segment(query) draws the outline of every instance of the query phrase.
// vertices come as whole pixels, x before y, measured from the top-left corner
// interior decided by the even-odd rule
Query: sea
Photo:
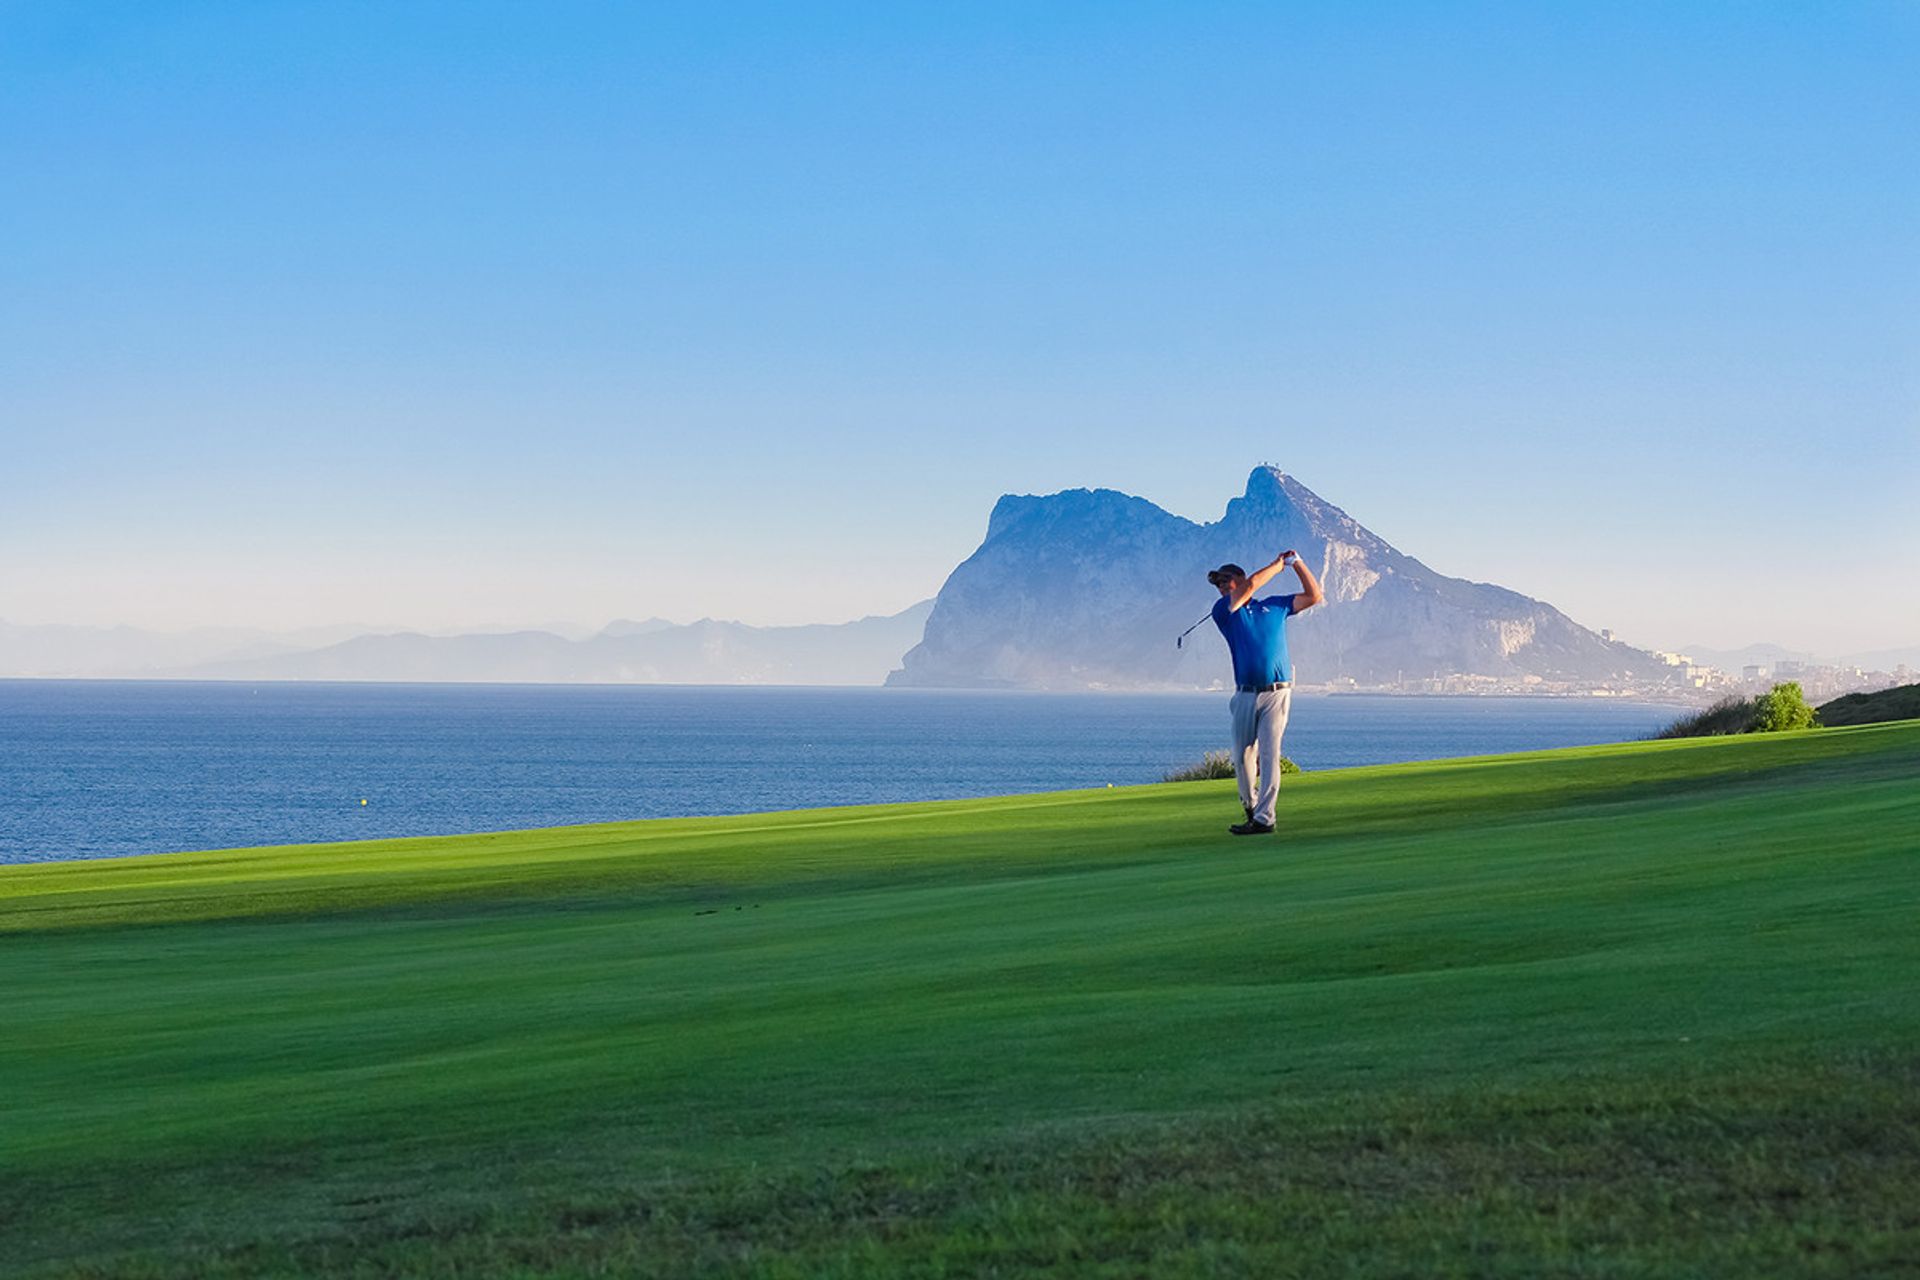
[[[858,688],[276,683],[0,680],[0,864],[509,829],[648,818],[968,797],[1153,782],[1227,744],[1227,694],[967,692]],[[1282,749],[1307,771],[1621,741],[1644,737],[1681,714],[1675,706],[1595,698],[1415,697],[1304,693],[1296,697]]]

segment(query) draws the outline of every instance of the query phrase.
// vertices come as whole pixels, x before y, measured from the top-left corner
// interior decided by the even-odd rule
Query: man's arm
[[[1323,602],[1324,596],[1321,586],[1314,574],[1308,569],[1303,560],[1296,555],[1293,560],[1293,566],[1303,588],[1302,592],[1295,594],[1290,613],[1296,614]]]
[[[1261,588],[1284,568],[1290,558],[1298,562],[1295,551],[1287,550],[1269,564],[1253,573],[1248,579],[1244,589],[1229,595],[1229,609],[1236,611],[1245,605]]]

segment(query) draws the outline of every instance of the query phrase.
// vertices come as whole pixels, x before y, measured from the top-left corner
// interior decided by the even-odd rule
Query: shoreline
[[[1049,802],[1166,787],[1175,789],[1196,782],[1221,782],[1227,779],[1163,780],[923,799],[839,803],[715,813],[657,815],[584,822],[357,837],[110,854],[0,860],[0,878],[15,867],[43,867],[58,864],[112,864],[172,857],[188,858],[414,842],[545,836],[683,823],[728,823],[744,820],[803,820],[852,813],[854,821],[884,818],[887,810],[906,810],[989,803],[1016,806],[1022,801]],[[1613,742],[1326,767],[1300,771],[1287,786],[1298,786],[1300,777],[1350,776],[1361,771],[1455,766],[1509,759],[1525,759],[1646,746],[1661,742],[1702,741],[1698,739],[1629,739]]]
[[[1024,795],[1151,784],[1226,745],[1228,697],[1221,691],[1077,694],[918,691],[918,698],[862,687],[306,685],[154,682],[23,681],[0,683],[0,707],[11,747],[0,759],[0,784],[14,799],[0,822],[0,863],[9,865],[432,835],[464,835],[614,822]],[[1312,774],[1397,762],[1507,754],[1647,738],[1686,712],[1680,707],[1614,700],[1434,696],[1417,698],[1305,692],[1298,701],[1288,753]]]

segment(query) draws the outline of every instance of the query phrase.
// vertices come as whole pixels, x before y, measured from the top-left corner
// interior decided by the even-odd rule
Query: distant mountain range
[[[1757,643],[1735,650],[1722,650],[1704,646],[1687,646],[1674,651],[1692,658],[1696,662],[1737,676],[1747,665],[1760,665],[1770,668],[1782,661],[1811,662],[1815,660],[1810,652],[1792,650],[1773,643]]]
[[[475,627],[452,636],[348,625],[285,633],[212,628],[181,632],[0,622],[0,677],[111,677],[252,680],[875,685],[977,688],[1207,688],[1226,678],[1227,655],[1209,622],[1179,649],[1172,640],[1213,604],[1204,570],[1228,560],[1252,570],[1289,546],[1301,552],[1323,580],[1329,602],[1289,624],[1298,677],[1303,684],[1389,685],[1457,675],[1554,686],[1662,684],[1676,673],[1651,653],[1595,634],[1550,605],[1504,588],[1443,575],[1398,550],[1278,468],[1259,467],[1219,521],[1198,525],[1144,499],[1110,490],[1072,490],[1045,496],[1004,496],[993,506],[984,543],[950,575],[936,597],[899,613],[838,624],[768,627],[712,620],[619,619],[596,631],[560,623],[534,628]],[[1747,665],[1814,658],[1775,644],[1736,649],[1683,648],[1694,660],[1736,674]],[[1920,664],[1919,648],[1841,656],[1836,663],[1886,671]],[[1273,594],[1294,589],[1290,571],[1267,589]]]
[[[1902,665],[1920,669],[1920,645],[1907,648],[1846,653],[1832,658],[1819,656],[1809,651],[1793,650],[1773,643],[1757,643],[1735,650],[1720,650],[1704,646],[1690,646],[1676,650],[1700,663],[1737,675],[1748,665],[1758,665],[1771,669],[1781,662],[1861,668],[1868,671],[1891,671]]]
[[[1217,523],[1195,524],[1140,498],[1109,490],[1073,490],[1046,496],[1006,496],[995,505],[982,546],[952,573],[936,598],[923,638],[888,681],[894,685],[947,687],[1096,688],[1188,688],[1209,686],[1227,675],[1227,653],[1210,623],[1193,633],[1195,642],[1176,649],[1174,638],[1217,598],[1204,579],[1206,569],[1231,560],[1252,571],[1288,547],[1298,550],[1323,581],[1328,604],[1296,618],[1289,638],[1301,683],[1322,684],[1344,679],[1374,685],[1453,674],[1575,683],[1666,681],[1672,671],[1649,652],[1602,638],[1545,603],[1497,586],[1442,575],[1399,551],[1278,468],[1260,467]],[[1297,582],[1290,571],[1266,589],[1271,594],[1290,592]]]
[[[878,685],[919,638],[931,600],[896,614],[843,623],[768,628],[708,619],[683,625],[659,619],[617,621],[583,640],[538,630],[435,636],[412,632],[324,636],[325,643],[303,647],[249,632],[152,633],[128,628],[27,627],[0,623],[0,676],[124,676],[242,680],[593,683]]]
[[[1860,667],[1865,670],[1890,671],[1903,664],[1911,668],[1920,669],[1920,646],[1843,654],[1837,661],[1839,665]]]
[[[152,676],[167,670],[220,660],[242,660],[291,654],[333,644],[371,630],[365,625],[340,625],[285,632],[240,628],[202,628],[179,632],[160,632],[125,626],[101,627],[54,624],[16,624],[0,620],[0,677],[121,676]]]

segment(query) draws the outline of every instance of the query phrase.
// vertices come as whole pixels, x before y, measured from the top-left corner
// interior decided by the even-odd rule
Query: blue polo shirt
[[[1230,648],[1236,686],[1264,685],[1292,681],[1286,636],[1286,623],[1296,597],[1290,594],[1250,600],[1238,610],[1231,610],[1227,596],[1220,597],[1213,607],[1212,617]]]

